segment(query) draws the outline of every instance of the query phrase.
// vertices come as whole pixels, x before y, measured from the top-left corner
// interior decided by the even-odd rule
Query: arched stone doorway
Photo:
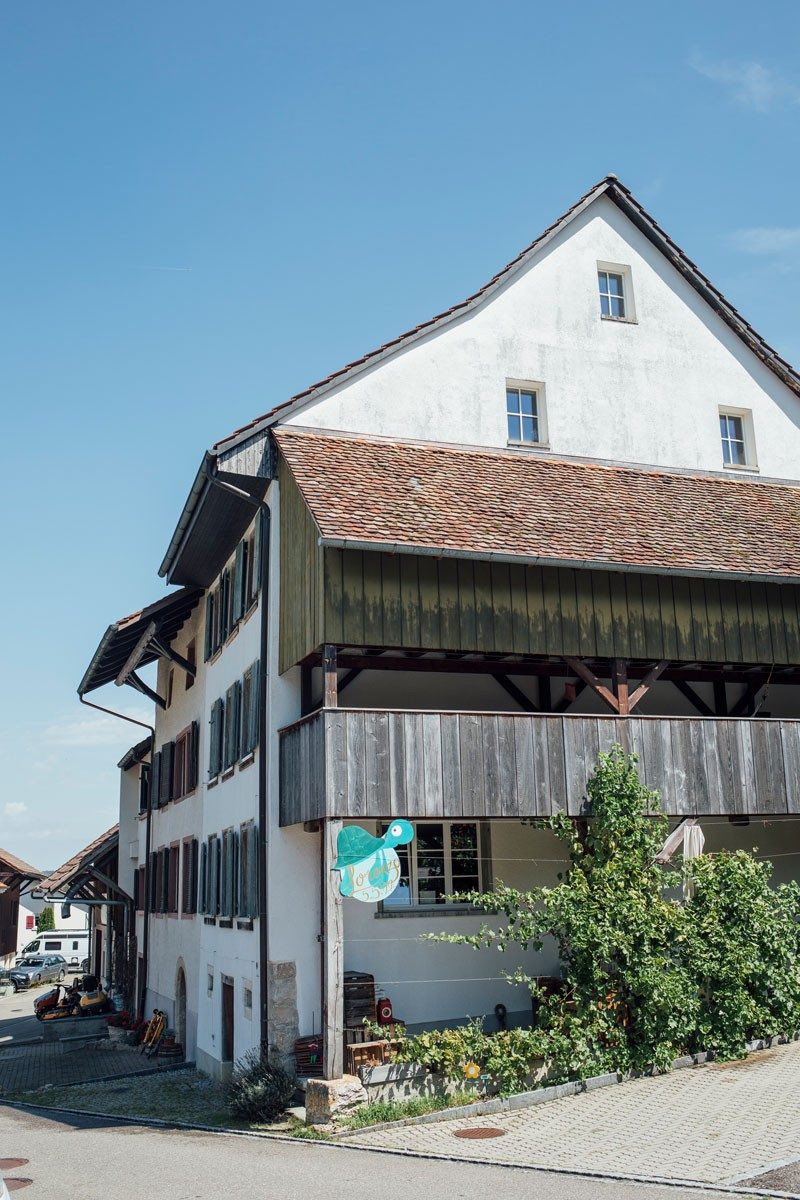
[[[183,961],[179,959],[176,976],[175,1001],[175,1034],[176,1038],[186,1054],[186,1037],[187,999],[186,979]]]

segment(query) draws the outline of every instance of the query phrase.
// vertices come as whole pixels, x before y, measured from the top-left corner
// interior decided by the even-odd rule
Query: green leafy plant
[[[484,923],[476,934],[428,934],[433,940],[503,951],[513,945],[528,953],[541,951],[545,937],[556,939],[564,982],[554,990],[523,967],[505,974],[510,983],[527,986],[535,1002],[534,1028],[485,1035],[479,1020],[458,1029],[428,1032],[406,1039],[395,1058],[423,1063],[454,1078],[473,1060],[507,1092],[524,1086],[537,1059],[547,1060],[549,1080],[576,1078],[603,1071],[667,1069],[677,1054],[707,1048],[726,1058],[744,1054],[747,1038],[792,1031],[800,1025],[800,890],[794,884],[770,887],[771,867],[745,852],[700,857],[684,867],[691,872],[692,894],[685,904],[676,899],[682,873],[655,860],[667,832],[667,820],[658,813],[658,797],[643,786],[634,758],[617,745],[601,757],[588,785],[591,819],[575,822],[561,813],[545,823],[566,847],[570,866],[557,886],[521,891],[499,883],[491,893],[469,893],[470,902],[503,922]]]
[[[228,1091],[228,1107],[235,1117],[252,1122],[263,1123],[273,1121],[282,1114],[290,1102],[295,1088],[294,1080],[279,1066],[270,1062],[265,1048],[256,1048],[245,1054],[235,1065]]]
[[[471,1103],[475,1098],[475,1094],[463,1091],[446,1096],[411,1097],[394,1101],[375,1101],[361,1106],[342,1119],[343,1128],[357,1129],[375,1124],[400,1120]]]

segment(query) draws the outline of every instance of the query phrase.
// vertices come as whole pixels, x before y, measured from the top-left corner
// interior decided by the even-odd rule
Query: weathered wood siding
[[[322,554],[319,544],[319,530],[282,458],[278,468],[280,495],[280,671],[284,671],[296,663],[324,641],[322,581]]]
[[[600,752],[617,742],[638,754],[641,773],[647,786],[660,792],[664,811],[672,815],[800,814],[800,721],[686,718],[636,718],[324,709],[282,732],[280,743],[280,817],[282,826],[323,818],[547,816],[561,808],[574,816],[583,813],[588,778]]]
[[[325,640],[342,644],[489,652],[725,662],[800,663],[800,589],[796,586],[668,576],[515,565],[505,563],[328,549],[324,550]]]
[[[800,587],[792,585],[519,565],[488,561],[320,548],[319,531],[283,459],[279,465],[281,503],[280,670],[284,671],[326,642],[342,645],[587,657],[800,665]]]

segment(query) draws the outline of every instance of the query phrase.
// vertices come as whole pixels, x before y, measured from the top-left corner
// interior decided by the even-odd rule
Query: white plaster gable
[[[496,447],[506,445],[505,380],[526,380],[544,384],[549,444],[553,454],[713,471],[723,469],[717,412],[720,404],[752,411],[758,464],[762,477],[800,478],[800,401],[711,308],[675,268],[608,198],[601,195],[564,228],[503,286],[471,311],[395,352],[329,392],[293,410],[284,420],[300,426]],[[630,267],[637,321],[631,324],[601,320],[596,275],[598,261]]]

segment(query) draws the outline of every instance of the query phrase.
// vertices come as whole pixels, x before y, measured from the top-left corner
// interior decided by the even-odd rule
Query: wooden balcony
[[[280,823],[284,826],[327,818],[500,818],[545,817],[560,809],[576,817],[584,812],[586,785],[599,753],[617,743],[638,754],[641,774],[648,787],[660,792],[662,809],[671,816],[800,814],[800,720],[719,718],[633,717],[376,710],[321,709],[280,732]]]

